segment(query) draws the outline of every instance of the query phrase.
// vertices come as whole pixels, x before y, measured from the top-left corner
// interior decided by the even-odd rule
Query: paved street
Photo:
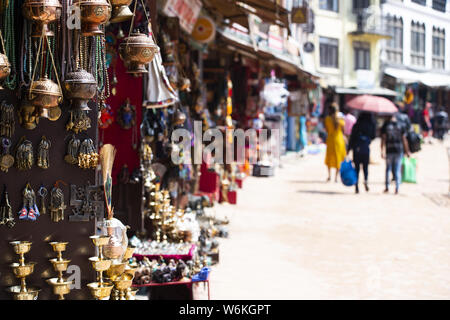
[[[220,246],[220,264],[213,268],[211,286],[212,299],[450,299],[450,200],[447,196],[449,189],[449,164],[445,145],[438,143],[424,146],[422,151],[414,156],[418,158],[418,185],[402,184],[399,195],[384,195],[384,164],[379,155],[379,140],[372,145],[373,154],[369,177],[371,190],[367,195],[363,188],[360,195],[354,195],[354,189],[345,187],[340,183],[326,183],[326,169],[323,164],[324,154],[312,155],[301,158],[292,154],[283,160],[283,169],[278,169],[274,178],[246,178],[243,189],[238,192],[238,206],[216,205],[215,209],[218,213],[228,215],[231,222],[229,226],[230,239],[222,239]]]

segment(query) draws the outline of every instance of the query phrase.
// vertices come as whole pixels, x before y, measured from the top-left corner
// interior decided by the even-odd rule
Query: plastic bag
[[[417,183],[416,176],[417,159],[404,157],[402,160],[402,166],[403,170],[402,175],[402,182],[409,183]]]
[[[351,160],[346,160],[341,163],[340,171],[340,175],[342,183],[346,186],[354,186],[357,182],[357,178],[356,171],[352,164]]]

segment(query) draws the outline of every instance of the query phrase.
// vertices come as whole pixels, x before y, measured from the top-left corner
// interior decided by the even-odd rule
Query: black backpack
[[[422,140],[420,135],[413,131],[409,131],[407,134],[407,139],[409,147],[410,152],[413,153],[419,152],[421,149],[421,140]]]

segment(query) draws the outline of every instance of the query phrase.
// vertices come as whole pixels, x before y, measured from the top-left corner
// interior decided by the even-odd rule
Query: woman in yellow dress
[[[345,120],[339,117],[338,112],[338,108],[337,104],[333,103],[330,107],[330,115],[327,116],[324,121],[326,130],[328,135],[327,137],[326,144],[327,145],[325,163],[328,168],[328,177],[327,181],[331,181],[331,169],[334,168],[336,169],[335,181],[337,182],[340,167],[346,156],[346,149],[344,137],[343,133],[343,129],[345,125]]]

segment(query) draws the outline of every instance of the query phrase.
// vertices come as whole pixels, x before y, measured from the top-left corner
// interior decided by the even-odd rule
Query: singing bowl
[[[40,291],[40,289],[32,287],[29,287],[24,291],[23,292],[21,286],[14,286],[8,288],[7,291],[13,294],[14,300],[37,300],[38,295]]]
[[[90,36],[101,35],[104,33],[100,28],[101,25],[106,23],[110,18],[112,9],[110,4],[105,0],[75,0],[73,5],[79,5],[81,13],[81,32],[83,36]]]
[[[93,236],[90,236],[90,239],[93,241],[94,245],[98,247],[107,245],[109,242],[110,236],[102,236],[97,235]]]
[[[91,110],[88,106],[88,101],[92,99],[95,96],[97,88],[97,82],[92,74],[84,70],[79,70],[67,74],[64,83],[64,88],[66,93],[66,97],[72,100],[72,109]]]
[[[108,270],[111,266],[112,261],[110,260],[100,259],[97,257],[90,257],[89,260],[91,263],[94,270],[98,272],[102,272]]]
[[[49,244],[52,246],[53,250],[53,251],[57,252],[61,252],[65,251],[67,246],[68,242],[50,242]]]
[[[43,34],[47,36],[54,36],[54,33],[48,28],[48,24],[54,22],[60,18],[61,16],[62,7],[59,0],[29,0],[24,3],[22,7],[22,11],[25,17],[29,20],[33,22],[32,32],[31,37],[39,37]]]
[[[3,89],[2,85],[5,79],[10,75],[11,69],[11,65],[8,58],[5,54],[0,54],[0,90]]]
[[[110,20],[111,23],[118,23],[126,21],[131,19],[133,15],[131,11],[128,6],[132,3],[132,0],[111,0],[112,10],[112,16]]]
[[[53,290],[53,293],[56,295],[65,295],[69,293],[70,293],[70,287],[73,282],[71,281],[60,281],[60,279],[56,278],[52,278],[45,281],[52,286]]]
[[[23,265],[22,265],[18,263],[12,263],[10,266],[13,270],[14,275],[18,278],[24,278],[28,276],[34,272],[34,267],[36,263],[32,262],[28,262]]]
[[[21,255],[19,254],[24,254],[28,253],[31,249],[31,246],[32,242],[26,241],[14,241],[9,243],[13,246],[13,248],[16,254]]]
[[[149,71],[144,67],[152,61],[159,48],[153,41],[151,37],[144,34],[138,33],[132,34],[123,41],[119,46],[119,54],[122,60],[124,61],[127,68],[127,73],[138,74],[146,73]]]
[[[71,260],[58,260],[58,258],[52,258],[54,259],[50,259],[50,261],[52,264],[56,272],[64,272],[66,271]]]
[[[102,283],[96,282],[92,283],[87,284],[88,288],[89,288],[91,293],[94,298],[101,300],[105,298],[110,296],[113,288],[113,284],[106,282]]]

